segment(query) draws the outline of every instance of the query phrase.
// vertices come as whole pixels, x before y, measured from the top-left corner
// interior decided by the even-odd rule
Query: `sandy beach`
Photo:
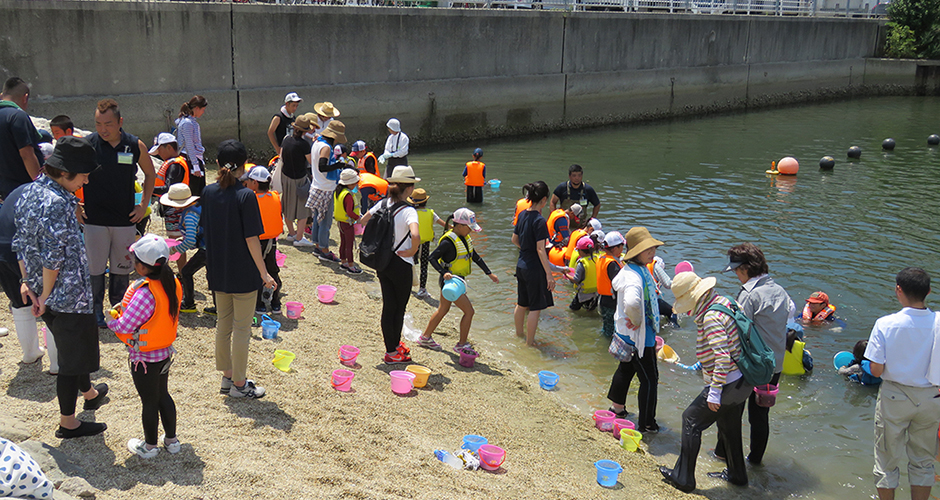
[[[110,331],[100,330],[102,369],[93,375],[93,382],[110,384],[110,402],[95,412],[79,413],[80,418],[108,423],[104,435],[63,441],[54,437],[57,420],[54,377],[47,374],[49,360],[30,365],[19,364],[21,354],[8,309],[0,312],[0,324],[12,329],[9,336],[0,339],[0,382],[5,393],[1,414],[21,419],[34,439],[58,448],[84,470],[84,478],[99,491],[98,498],[190,498],[194,499],[319,498],[391,499],[406,498],[689,498],[662,482],[656,466],[674,460],[623,451],[609,433],[597,431],[588,415],[579,414],[495,352],[482,352],[473,370],[459,366],[453,351],[434,352],[412,346],[414,361],[433,370],[427,387],[404,397],[391,393],[388,372],[399,367],[384,365],[378,319],[381,308],[379,284],[370,270],[354,277],[304,251],[281,242],[288,261],[281,274],[288,300],[306,304],[303,320],[276,317],[282,324],[278,340],[262,340],[260,327],[253,330],[248,375],[269,391],[263,400],[239,400],[219,395],[220,374],[214,370],[214,316],[182,314],[169,385],[178,408],[182,453],[173,456],[163,451],[155,459],[144,460],[126,450],[127,439],[143,436],[140,420],[140,403],[129,374],[125,348]],[[454,470],[435,459],[433,449],[458,450],[465,434],[481,434],[508,452],[504,466],[497,472]],[[332,389],[329,374],[340,366],[336,353],[343,343],[361,348],[350,394]],[[618,486],[611,491],[597,485],[594,461],[612,459],[624,466]],[[413,296],[407,309],[420,329],[435,308]],[[455,343],[458,315],[450,314],[438,330],[438,340],[448,348]],[[297,355],[287,374],[272,365],[274,349],[288,349]],[[318,284],[332,284],[339,288],[334,304],[318,303],[315,289]],[[197,304],[206,306],[204,273],[197,274]],[[707,492],[711,498],[729,496],[735,492],[721,486]],[[155,217],[150,230],[162,228],[162,220]]]

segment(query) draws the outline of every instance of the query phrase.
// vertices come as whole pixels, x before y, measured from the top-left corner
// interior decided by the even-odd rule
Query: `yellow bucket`
[[[636,451],[642,438],[642,433],[633,429],[621,429],[621,445],[623,449],[632,452]]]
[[[671,363],[677,363],[680,359],[677,353],[671,347],[667,345],[663,345],[661,349],[657,352],[657,356],[659,360]]]
[[[427,383],[431,370],[425,367],[416,365],[409,365],[405,370],[415,374],[415,378],[412,385],[416,388],[423,388]]]
[[[280,370],[284,372],[289,372],[291,363],[295,358],[295,354],[289,351],[285,350],[275,350],[273,362],[274,366]]]

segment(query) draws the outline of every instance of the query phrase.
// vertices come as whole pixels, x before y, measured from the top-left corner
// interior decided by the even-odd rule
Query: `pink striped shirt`
[[[710,388],[708,401],[714,403],[720,403],[720,395],[723,386],[740,378],[740,373],[736,367],[734,360],[739,358],[741,353],[738,328],[732,317],[720,312],[707,310],[711,305],[716,303],[731,307],[731,302],[725,297],[718,295],[713,289],[706,297],[697,304],[693,312],[698,331],[696,339],[696,355],[702,366],[703,377]]]

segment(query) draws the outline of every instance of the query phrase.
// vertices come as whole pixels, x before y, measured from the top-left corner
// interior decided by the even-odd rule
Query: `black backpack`
[[[404,202],[398,202],[391,206],[390,200],[385,200],[369,220],[364,230],[359,247],[361,263],[379,272],[383,271],[391,261],[397,251],[410,235],[409,231],[395,246],[394,237],[394,217],[402,209],[408,205]]]
[[[735,301],[728,297],[731,303],[731,309],[723,305],[717,303],[710,306],[708,310],[715,310],[729,315],[735,322],[738,328],[741,350],[740,358],[734,361],[746,382],[754,386],[769,384],[775,372],[775,355],[773,351],[763,340],[755,324],[740,309]]]

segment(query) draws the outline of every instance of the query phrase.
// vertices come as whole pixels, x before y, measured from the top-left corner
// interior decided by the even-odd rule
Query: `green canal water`
[[[617,362],[607,353],[608,340],[601,336],[599,316],[567,311],[572,289],[559,279],[554,307],[543,313],[535,349],[513,335],[512,314],[516,287],[512,272],[518,255],[511,241],[513,208],[523,184],[542,179],[553,187],[566,180],[567,166],[578,163],[603,202],[599,216],[606,232],[642,225],[666,243],[659,252],[670,272],[678,261],[691,260],[700,275],[718,276],[720,293],[736,294],[739,286],[733,275],[720,273],[728,247],[747,240],[763,248],[776,281],[786,288],[799,307],[812,291],[826,290],[847,325],[843,328],[807,328],[807,345],[817,362],[813,375],[783,378],[779,398],[771,413],[771,437],[763,467],[750,468],[750,489],[740,492],[750,498],[872,498],[872,428],[876,390],[847,382],[832,369],[831,359],[837,351],[850,349],[857,340],[867,338],[876,318],[900,309],[893,292],[893,276],[904,266],[922,266],[940,280],[938,189],[940,185],[940,150],[926,146],[927,135],[940,132],[940,98],[868,98],[864,99],[648,125],[590,130],[472,145],[446,150],[412,152],[412,163],[431,197],[430,206],[443,215],[465,204],[461,172],[474,147],[484,147],[488,178],[503,181],[500,190],[485,189],[484,204],[472,206],[484,231],[474,237],[475,246],[502,281],[494,285],[477,270],[471,277],[469,293],[477,311],[470,337],[482,351],[481,360],[504,358],[517,363],[532,376],[542,369],[561,374],[556,396],[582,413],[588,426],[592,410],[607,408],[606,391]],[[658,419],[668,430],[646,439],[656,460],[671,466],[678,451],[681,412],[704,385],[698,375],[661,362]],[[706,456],[715,441],[714,428],[706,433],[697,472],[700,491],[726,497],[726,486],[705,477],[707,471],[720,470],[722,465]],[[687,316],[676,330],[665,328],[662,335],[687,364],[694,361],[694,324]],[[764,174],[773,160],[794,155],[802,165],[797,177],[773,178]],[[837,158],[834,171],[819,171],[818,160],[826,154]],[[845,152],[852,144],[862,147],[862,159],[848,162]],[[881,141],[890,136],[898,142],[893,154],[881,151]],[[907,497],[906,471],[903,465],[900,497]],[[628,400],[628,409],[636,412],[635,383]],[[428,289],[437,296],[436,279],[432,276]],[[611,449],[611,460],[624,451]],[[456,339],[441,339],[449,348]]]

